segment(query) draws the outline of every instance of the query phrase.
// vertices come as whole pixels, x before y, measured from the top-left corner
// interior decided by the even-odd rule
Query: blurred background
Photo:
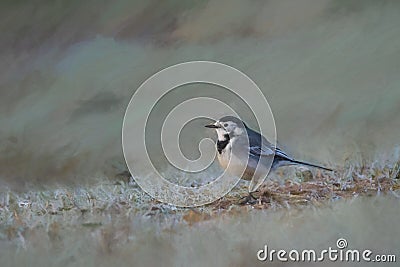
[[[275,249],[315,249],[333,246],[338,238],[346,238],[350,248],[370,249],[375,253],[396,254],[400,245],[398,225],[400,214],[399,196],[400,118],[400,0],[313,0],[129,1],[90,1],[0,1],[0,258],[3,266],[161,266],[246,266],[267,265],[256,260],[256,252],[266,244]],[[181,209],[154,201],[134,183],[115,176],[127,170],[122,153],[121,134],[124,111],[136,89],[153,74],[171,65],[192,60],[209,60],[227,64],[247,74],[262,90],[269,102],[275,118],[278,141],[296,157],[336,168],[338,173],[315,173],[313,181],[297,180],[273,187],[288,190],[271,196],[264,192],[262,205],[235,206],[242,191],[237,187],[230,197],[198,209]],[[177,89],[164,97],[161,107],[154,109],[154,118],[160,118],[180,101],[197,96],[224,96],[226,103],[241,110],[242,103],[216,86],[192,85]],[[182,130],[182,142],[193,147],[182,146],[184,153],[198,155],[198,141],[204,137],[215,137],[199,123],[191,122]],[[148,138],[158,143],[160,132],[150,131]],[[341,263],[325,262],[325,266],[340,266]],[[345,263],[346,266],[362,266],[363,263]],[[270,266],[288,266],[284,263],[273,262]],[[155,162],[160,153],[153,152]],[[282,175],[290,179],[295,175]]]
[[[399,143],[398,132],[400,128],[400,21],[398,1],[299,0],[263,1],[247,1],[52,1],[2,1],[0,12],[0,112],[0,184],[20,189],[34,185],[39,186],[53,182],[82,183],[97,177],[110,177],[126,169],[121,149],[121,131],[123,116],[130,98],[143,81],[156,72],[171,65],[191,60],[210,60],[228,64],[244,72],[257,83],[268,99],[275,117],[278,139],[296,156],[341,167],[346,159],[359,160],[396,154],[396,147]]]

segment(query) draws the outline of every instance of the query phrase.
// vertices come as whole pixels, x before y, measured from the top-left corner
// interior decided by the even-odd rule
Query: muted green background
[[[189,226],[182,217],[188,211],[155,202],[133,183],[127,184],[125,176],[118,178],[118,183],[106,181],[125,169],[121,145],[121,131],[123,115],[130,98],[143,81],[156,72],[170,65],[191,60],[211,60],[228,64],[248,74],[264,92],[275,115],[278,141],[289,151],[299,158],[332,166],[340,170],[334,178],[345,186],[356,178],[379,185],[379,178],[398,176],[398,165],[390,164],[399,160],[400,100],[400,1],[334,0],[306,0],[224,1],[0,1],[0,266],[162,266],[267,266],[256,261],[256,252],[266,244],[274,248],[321,249],[334,246],[338,237],[346,238],[350,248],[371,249],[374,253],[397,254],[400,244],[398,230],[399,213],[398,190],[392,189],[389,196],[358,197],[345,201],[336,201],[335,197],[320,206],[311,204],[300,210],[286,203],[280,203],[278,213],[273,207],[260,211],[246,205],[244,212],[228,214],[216,209],[216,218]],[[194,86],[184,91],[175,91],[165,98],[165,108],[193,95],[219,94],[214,87]],[[183,129],[182,142],[189,145],[203,136],[213,136],[194,122]],[[326,262],[323,266],[365,266],[360,264]],[[197,142],[192,149],[185,145],[184,152],[197,154]],[[229,96],[226,101],[236,108],[241,104]],[[364,172],[357,169],[359,162],[368,166]],[[200,215],[214,206],[197,209]],[[276,261],[268,266],[287,266]],[[157,139],[160,134],[155,132],[148,137]],[[369,266],[398,266],[394,263]],[[80,197],[70,203],[71,195]],[[218,168],[204,173],[209,176]],[[162,107],[155,114],[163,114]],[[142,114],[139,106],[137,116]],[[296,266],[311,266],[307,263]]]
[[[211,60],[231,65],[249,75],[259,86],[268,98],[276,120],[278,140],[295,156],[340,167],[348,156],[356,162],[364,158],[388,157],[397,151],[400,116],[400,21],[398,1],[366,1],[312,0],[288,1],[201,1],[193,2],[171,1],[72,1],[22,2],[2,1],[0,12],[0,115],[0,184],[19,188],[23,185],[46,185],[51,181],[77,183],[104,176],[110,177],[125,168],[121,146],[121,128],[124,111],[133,93],[146,78],[169,65],[192,60]],[[206,130],[194,128],[185,132],[200,136],[210,135]],[[169,97],[173,101],[179,98]]]

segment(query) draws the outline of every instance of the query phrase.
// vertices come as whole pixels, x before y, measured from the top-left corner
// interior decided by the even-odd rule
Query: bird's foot
[[[241,198],[238,203],[240,205],[244,205],[249,204],[251,205],[257,203],[257,198],[251,193],[250,193],[246,196]]]

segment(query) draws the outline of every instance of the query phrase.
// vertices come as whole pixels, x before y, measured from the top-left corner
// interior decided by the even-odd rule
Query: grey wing
[[[275,151],[275,155],[287,160],[292,161],[294,160],[293,157],[291,157],[288,155],[282,150],[278,147],[276,147]]]
[[[270,147],[256,145],[254,146],[250,146],[250,154],[254,155],[255,156],[273,156],[274,154],[273,149],[269,148]]]
[[[273,155],[290,161],[294,159],[288,155],[282,150],[278,147],[274,147],[267,139],[258,133],[250,129],[247,129],[249,138],[250,154],[251,155],[260,157],[261,156],[271,156]],[[274,152],[275,149],[275,153]]]

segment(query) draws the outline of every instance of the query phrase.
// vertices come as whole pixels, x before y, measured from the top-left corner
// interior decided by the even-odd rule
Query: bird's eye
[[[226,123],[225,122],[224,127],[228,127],[228,123]]]

